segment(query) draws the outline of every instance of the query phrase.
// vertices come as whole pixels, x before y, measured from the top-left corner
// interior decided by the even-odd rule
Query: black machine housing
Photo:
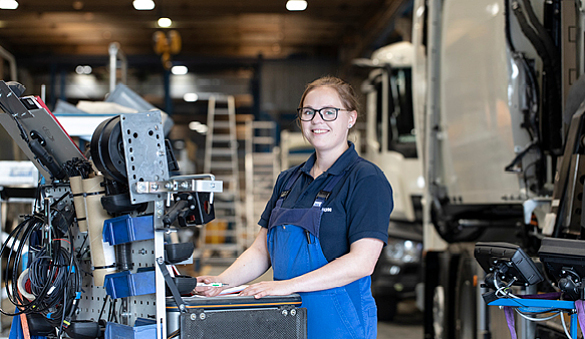
[[[505,282],[512,285],[521,286],[528,286],[538,284],[544,280],[544,276],[529,256],[518,246],[513,244],[496,242],[488,243],[478,242],[475,247],[474,254],[477,261],[484,271],[488,273],[486,277],[486,284],[492,288],[496,288],[502,287],[495,285],[494,280]]]
[[[563,298],[570,300],[576,300],[585,298],[583,278],[585,278],[585,247],[582,240],[578,240],[557,238],[544,238],[539,253],[540,259],[544,266],[547,273],[556,280],[559,288],[564,293]]]

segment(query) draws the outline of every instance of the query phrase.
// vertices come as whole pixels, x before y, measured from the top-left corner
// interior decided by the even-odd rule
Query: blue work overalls
[[[317,196],[312,207],[303,209],[293,209],[283,208],[282,204],[301,172],[300,168],[288,180],[271,214],[268,226],[267,243],[274,274],[274,280],[288,280],[317,269],[327,264],[327,260],[323,253],[319,239],[319,233],[322,211],[321,206],[325,201],[334,187],[344,174],[334,176]],[[308,318],[308,338],[312,339],[335,338],[376,338],[377,330],[377,324],[376,305],[371,293],[371,277],[367,276],[345,286],[313,292],[301,292],[302,306],[307,308]]]

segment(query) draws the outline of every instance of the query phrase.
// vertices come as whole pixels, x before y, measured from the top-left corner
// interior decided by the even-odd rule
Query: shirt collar
[[[358,156],[357,152],[355,150],[355,145],[350,141],[348,141],[349,148],[343,153],[325,173],[334,175],[338,175],[342,173],[349,166],[355,161]],[[305,163],[301,168],[301,171],[309,176],[312,168],[316,160],[316,153],[314,152]]]

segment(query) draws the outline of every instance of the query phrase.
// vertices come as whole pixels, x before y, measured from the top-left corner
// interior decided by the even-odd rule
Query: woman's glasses
[[[324,107],[320,109],[315,109],[308,107],[302,107],[297,109],[298,115],[301,121],[312,121],[315,116],[318,112],[323,121],[332,121],[336,120],[339,111],[346,109],[331,107]]]

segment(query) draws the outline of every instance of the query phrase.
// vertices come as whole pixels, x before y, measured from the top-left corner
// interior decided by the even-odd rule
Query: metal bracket
[[[213,203],[213,193],[221,193],[223,190],[223,181],[215,181],[215,176],[210,174],[203,174],[199,175],[195,175],[179,176],[173,177],[169,180],[159,181],[147,181],[135,182],[134,191],[139,194],[148,194],[167,193],[167,202],[170,202],[170,198],[173,193],[186,192],[203,192],[210,193],[210,203]],[[199,180],[202,179],[207,179],[207,178],[211,180]]]
[[[135,187],[136,182],[147,182],[168,180],[169,176],[164,141],[161,112],[159,111],[137,114],[124,114],[120,115],[120,119],[122,138],[124,148],[125,162],[129,187]],[[130,189],[130,196],[132,204],[154,201],[162,198],[157,194],[136,194],[135,190]]]

